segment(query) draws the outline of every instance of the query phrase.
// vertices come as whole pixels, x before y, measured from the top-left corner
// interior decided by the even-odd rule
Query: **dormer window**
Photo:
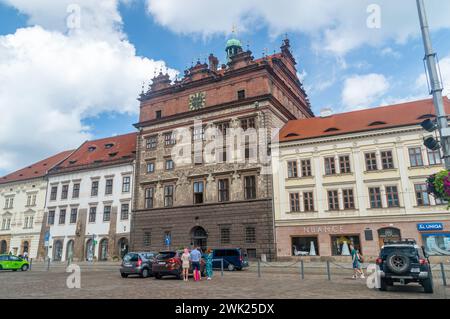
[[[105,144],[105,149],[110,149],[115,145],[112,143],[109,143]]]
[[[93,152],[97,149],[96,148],[95,146],[91,146],[88,148],[88,152]]]
[[[436,116],[432,114],[425,114],[417,118],[419,120],[424,120],[429,119],[437,117]]]
[[[290,133],[286,135],[285,138],[296,137],[301,136],[299,134],[295,133]]]
[[[369,126],[374,126],[385,125],[388,123],[380,121],[376,121],[371,123],[370,122]]]
[[[109,154],[109,155],[111,158],[116,156],[118,153],[116,152],[112,153]]]
[[[337,128],[332,127],[334,128],[329,128],[323,132],[327,133],[330,132],[335,132],[340,130]]]
[[[70,160],[69,163],[71,165],[75,164],[77,161],[75,160]]]

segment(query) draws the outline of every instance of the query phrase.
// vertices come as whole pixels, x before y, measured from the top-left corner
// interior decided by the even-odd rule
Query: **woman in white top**
[[[184,281],[188,281],[189,272],[190,264],[190,256],[189,249],[185,247],[184,252],[181,257],[182,265],[182,269],[183,273]]]

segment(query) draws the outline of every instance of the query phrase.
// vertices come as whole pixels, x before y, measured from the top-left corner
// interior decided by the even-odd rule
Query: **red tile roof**
[[[22,181],[42,177],[46,175],[48,171],[56,165],[61,162],[69,156],[73,151],[65,151],[43,160],[22,169],[0,178],[0,184],[4,184],[14,182]]]
[[[129,134],[95,140],[91,141],[87,141],[84,143],[64,161],[51,171],[57,171],[69,169],[78,169],[93,165],[106,165],[126,161],[131,161],[135,159],[137,133],[129,133]]]
[[[338,114],[327,117],[318,117],[307,119],[289,121],[280,131],[279,136],[280,142],[284,142],[347,134],[352,133],[370,131],[412,125],[419,124],[426,119],[427,115],[435,115],[435,111],[432,99],[428,99],[393,105],[351,112]],[[444,103],[447,114],[450,114],[450,100],[444,97]]]

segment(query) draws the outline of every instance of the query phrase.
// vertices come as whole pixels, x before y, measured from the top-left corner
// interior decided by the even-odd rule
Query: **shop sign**
[[[419,231],[438,231],[443,230],[443,224],[441,223],[421,223],[423,224],[418,224],[417,227]]]
[[[307,227],[304,227],[304,232],[307,233],[343,233],[343,226],[311,226]]]

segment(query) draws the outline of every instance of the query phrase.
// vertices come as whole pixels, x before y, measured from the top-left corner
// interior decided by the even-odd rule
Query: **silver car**
[[[157,253],[153,252],[128,252],[124,257],[121,265],[120,272],[122,278],[126,278],[130,275],[137,275],[143,278],[148,278],[146,277],[152,276],[152,266],[153,260]]]

